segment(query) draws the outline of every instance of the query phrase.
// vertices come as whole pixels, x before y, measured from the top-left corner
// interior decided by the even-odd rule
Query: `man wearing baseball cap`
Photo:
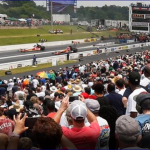
[[[130,73],[129,76],[129,80],[128,82],[130,87],[132,91],[133,92],[129,95],[127,103],[126,114],[127,115],[134,118],[137,117],[137,113],[138,113],[136,109],[136,103],[133,98],[134,96],[140,94],[142,92],[146,92],[146,90],[141,87],[140,86],[140,74],[138,72],[134,72],[134,71]]]
[[[115,128],[116,136],[117,140],[118,140],[120,150],[121,149],[139,149],[141,148],[137,147],[137,144],[139,137],[140,128],[137,121],[133,118],[132,118],[129,116],[123,115],[117,119],[116,124],[116,130]]]
[[[139,115],[139,116],[135,118],[139,123],[140,127],[140,132],[142,136],[143,137],[147,135],[150,135],[150,128],[149,130],[150,124],[150,93],[148,93],[144,92],[146,93],[141,93],[138,95],[134,97],[135,102],[136,100],[137,106],[138,107],[136,107],[138,111],[141,115]]]
[[[70,112],[73,124],[73,126],[71,129],[64,127],[62,127],[63,132],[64,136],[68,138],[77,148],[78,149],[95,149],[98,138],[100,134],[100,127],[94,114],[86,107],[85,103],[79,100],[76,100],[72,102],[70,106]],[[65,98],[64,98],[59,109],[54,117],[54,119],[58,124],[60,121],[61,116],[66,109],[67,109],[68,105],[69,98],[67,97]],[[86,116],[88,120],[90,124],[90,126],[89,127],[85,126],[85,123],[84,123]]]

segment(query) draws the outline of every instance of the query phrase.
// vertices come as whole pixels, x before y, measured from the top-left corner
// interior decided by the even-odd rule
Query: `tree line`
[[[128,12],[129,8],[127,7],[116,6],[114,5],[108,6],[106,5],[102,7],[86,7],[82,6],[79,8],[77,8],[77,12],[75,15],[73,11],[73,6],[68,7],[67,9],[62,12],[63,13],[69,14],[68,13],[72,16],[70,17],[75,17],[79,19],[77,20],[84,21],[89,21],[93,19],[103,19],[122,20],[128,20]],[[37,6],[35,2],[33,1],[6,1],[6,3],[0,4],[0,14],[6,14],[10,17],[23,18],[29,18],[33,16],[34,13],[35,17],[35,18],[42,19],[50,19],[50,12],[47,12],[45,7],[43,6]]]

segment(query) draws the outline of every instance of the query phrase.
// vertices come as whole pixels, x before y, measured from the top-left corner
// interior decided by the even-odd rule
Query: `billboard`
[[[54,13],[73,13],[74,12],[74,8],[75,0],[46,0],[46,5],[47,11],[51,11],[51,7],[53,12]],[[52,3],[52,8],[51,6]]]

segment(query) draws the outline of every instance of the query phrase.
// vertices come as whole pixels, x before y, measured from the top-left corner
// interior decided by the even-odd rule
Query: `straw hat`
[[[80,84],[81,80],[80,79],[76,79],[75,82],[75,84]]]
[[[16,109],[17,112],[21,112],[20,111],[23,107],[23,105],[18,104],[20,103],[15,103],[15,104],[9,107],[9,109],[13,109],[12,108]]]
[[[77,92],[81,92],[82,88],[78,85],[75,85],[73,89],[73,91]]]

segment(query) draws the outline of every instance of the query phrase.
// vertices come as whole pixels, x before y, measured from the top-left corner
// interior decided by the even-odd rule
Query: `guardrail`
[[[148,42],[146,43],[134,44],[130,45],[118,46],[105,49],[106,48],[99,49],[99,53],[105,53],[118,51],[128,49],[136,48],[141,47],[150,46],[150,42]],[[14,62],[12,62],[1,64],[0,65],[0,70],[6,70],[22,67],[31,66],[32,64],[32,59],[27,60]],[[67,59],[66,55],[60,55],[56,56],[52,56],[48,57],[38,58],[37,59],[38,64],[49,63],[50,63],[54,61],[65,61]],[[75,53],[70,54],[70,60],[74,59],[78,59],[79,55],[79,54],[83,54],[83,57],[90,56],[98,54],[97,50],[90,50],[92,51],[87,51]]]

